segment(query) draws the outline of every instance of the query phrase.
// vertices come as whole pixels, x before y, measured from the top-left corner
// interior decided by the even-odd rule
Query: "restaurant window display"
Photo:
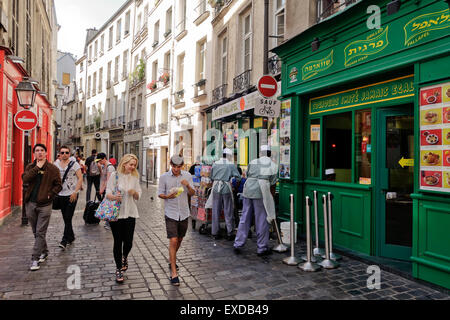
[[[371,185],[372,153],[372,128],[371,123],[372,117],[372,113],[370,109],[365,110],[355,111],[355,134],[356,146],[355,150],[356,160],[356,173],[357,183]]]
[[[320,119],[312,119],[310,127],[310,177],[320,178],[320,159],[321,155],[320,144],[321,123]]]
[[[279,158],[280,168],[279,176],[283,179],[290,179],[291,175],[291,166],[290,162],[291,150],[291,100],[286,100],[281,103],[280,127],[279,132],[280,142],[279,146],[280,146]]]
[[[325,180],[340,182],[352,182],[352,112],[346,112],[338,114],[326,116],[324,118],[325,148],[324,152]]]

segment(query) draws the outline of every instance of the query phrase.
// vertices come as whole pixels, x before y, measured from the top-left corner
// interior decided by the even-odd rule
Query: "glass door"
[[[378,182],[376,187],[377,197],[377,216],[378,254],[384,257],[405,260],[409,260],[411,255],[413,202],[411,196],[414,186],[414,120],[412,108],[383,109],[378,111],[378,127],[382,130],[378,130],[378,164],[377,168]]]

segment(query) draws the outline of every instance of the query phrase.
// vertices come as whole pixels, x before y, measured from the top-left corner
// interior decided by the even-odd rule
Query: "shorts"
[[[178,221],[171,219],[166,216],[165,217],[167,234],[167,238],[169,239],[174,238],[184,238],[186,234],[188,227],[188,218],[182,221]]]

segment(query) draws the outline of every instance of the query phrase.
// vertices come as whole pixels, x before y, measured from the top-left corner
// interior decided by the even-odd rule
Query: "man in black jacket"
[[[31,271],[35,271],[40,269],[40,263],[44,262],[48,256],[48,250],[46,240],[46,235],[52,211],[52,203],[54,198],[62,189],[61,177],[58,169],[52,164],[47,161],[47,149],[45,145],[41,144],[36,144],[33,149],[35,161],[27,166],[22,176],[23,183],[28,185],[24,199],[24,204],[27,216],[33,231],[35,238],[35,243],[33,249]]]
[[[96,196],[99,201],[101,201],[100,190],[100,178],[101,170],[97,162],[95,162],[97,154],[97,150],[93,149],[92,151],[92,155],[86,159],[85,166],[86,166],[87,176],[87,187],[86,202],[89,202],[91,198],[91,194],[92,184],[94,184],[96,191]]]

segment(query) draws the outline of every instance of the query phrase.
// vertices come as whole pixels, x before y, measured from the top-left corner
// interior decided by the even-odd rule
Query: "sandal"
[[[178,276],[173,278],[171,277],[170,276],[170,281],[172,285],[177,286],[181,285],[180,284],[179,278]]]
[[[117,269],[116,272],[116,282],[119,283],[123,283],[124,279],[122,271],[119,269]]]
[[[124,272],[128,270],[128,263],[127,258],[123,258],[122,266],[121,271]]]

